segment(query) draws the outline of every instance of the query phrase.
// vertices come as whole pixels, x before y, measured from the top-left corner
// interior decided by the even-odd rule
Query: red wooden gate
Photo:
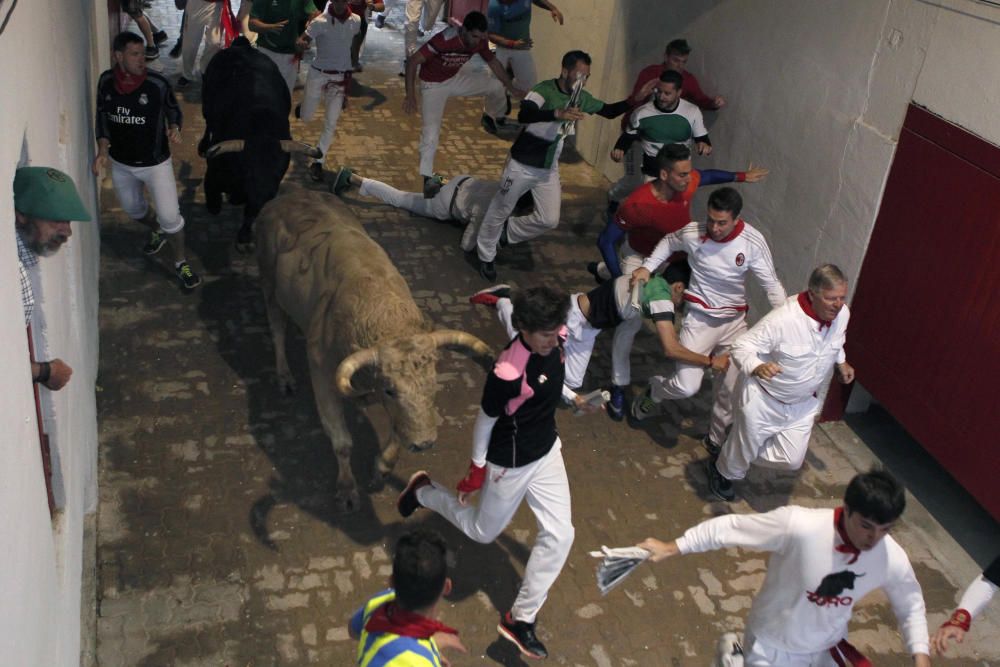
[[[850,357],[864,386],[995,518],[1000,519],[1000,393],[996,385],[1000,378],[1000,149],[913,104],[907,114],[881,206],[857,284],[848,343]]]

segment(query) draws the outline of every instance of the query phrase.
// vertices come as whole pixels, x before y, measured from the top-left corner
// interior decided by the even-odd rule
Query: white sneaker
[[[737,633],[728,632],[722,635],[717,644],[717,652],[713,667],[743,667],[744,661],[743,649]]]

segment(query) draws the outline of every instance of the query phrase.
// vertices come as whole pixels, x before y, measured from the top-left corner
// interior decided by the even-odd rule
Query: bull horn
[[[377,350],[373,348],[366,348],[353,353],[343,360],[338,367],[335,374],[335,383],[338,391],[345,397],[351,397],[366,393],[353,388],[352,379],[355,373],[362,368],[376,364],[378,360]]]
[[[210,159],[222,154],[234,152],[241,152],[244,150],[245,140],[233,139],[219,142],[211,146],[206,152],[206,158]]]
[[[319,159],[322,157],[322,151],[314,146],[303,142],[292,140],[281,140],[280,143],[282,150],[289,153],[303,153],[312,158]]]
[[[439,347],[451,345],[464,348],[470,350],[476,354],[484,357],[488,357],[492,359],[493,353],[491,347],[477,337],[464,331],[456,330],[445,329],[433,331],[430,335],[436,346]]]

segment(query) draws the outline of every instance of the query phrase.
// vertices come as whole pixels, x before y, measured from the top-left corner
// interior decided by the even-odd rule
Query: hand
[[[415,98],[411,96],[405,96],[403,103],[403,110],[406,114],[411,115],[415,113],[417,106]]]
[[[552,17],[552,19],[560,25],[564,25],[564,19],[563,15],[558,8],[554,6],[550,6],[550,14]]]
[[[644,267],[638,267],[631,275],[629,285],[630,289],[634,287],[638,282],[643,281],[648,282],[651,275],[649,270]]]
[[[439,650],[443,653],[443,651],[448,650],[456,651],[463,654],[469,653],[456,634],[444,632],[438,632],[431,636]],[[441,659],[443,667],[450,667],[450,663],[442,654]]]
[[[763,379],[771,379],[782,372],[780,365],[775,362],[766,362],[761,364],[754,369],[752,373],[753,376]]]
[[[728,368],[730,361],[730,356],[728,352],[712,356],[711,369],[720,372],[725,372]]]
[[[54,359],[48,362],[50,366],[50,375],[48,380],[43,385],[53,391],[57,391],[64,387],[69,381],[72,374],[72,368],[60,359]]]
[[[530,38],[524,39],[512,40],[508,47],[509,48],[515,50],[529,50],[533,45],[533,40]]]
[[[169,126],[167,132],[168,142],[175,144],[181,144],[181,132],[179,126],[173,125],[175,126]]]
[[[470,461],[468,472],[464,478],[458,483],[457,488],[459,492],[458,497],[460,504],[466,505],[473,494],[481,488],[486,478],[486,466],[478,466],[472,461]]]
[[[311,40],[307,39],[305,34],[297,39],[295,43],[295,47],[296,51],[301,52],[305,52],[309,47]]]
[[[288,23],[287,19],[271,24],[267,27],[266,31],[271,32],[278,32],[283,30]]]
[[[713,99],[713,103],[716,110],[723,108],[726,104],[726,100],[721,96],[717,96]]]
[[[846,361],[840,364],[837,364],[836,368],[839,376],[839,381],[843,384],[850,384],[855,378],[855,372],[852,366]]]
[[[624,150],[615,148],[611,151],[610,155],[611,159],[615,162],[621,162],[624,156]]]
[[[94,175],[100,175],[101,170],[106,167],[108,156],[102,153],[98,153],[95,157],[92,164],[91,168]]]
[[[941,626],[931,638],[930,643],[932,649],[935,653],[943,655],[947,651],[949,642],[954,641],[957,643],[962,643],[966,632],[961,628],[954,625],[945,624]]]
[[[507,89],[513,99],[519,100],[524,98],[528,91],[511,85]]]
[[[585,400],[581,395],[577,394],[573,399],[576,410],[585,414],[591,414],[605,409],[603,403],[597,404],[593,404]]]
[[[575,121],[582,120],[586,115],[578,108],[572,107],[565,109],[556,109],[554,115],[557,120],[570,121]]]
[[[708,156],[712,153],[712,145],[704,142],[696,142],[695,146],[696,150],[699,155]]]
[[[769,174],[769,169],[761,167],[755,167],[752,161],[745,172],[745,176],[744,181],[750,183],[758,182]]]
[[[632,101],[638,104],[648,99],[652,94],[655,87],[659,80],[654,78],[643,85],[636,96]]]
[[[675,555],[679,553],[676,542],[667,543],[653,538],[647,538],[636,546],[645,549],[651,553],[650,560],[653,562],[658,562]]]

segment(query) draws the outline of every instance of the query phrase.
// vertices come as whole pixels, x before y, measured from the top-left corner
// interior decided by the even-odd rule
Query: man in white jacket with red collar
[[[842,384],[853,382],[855,370],[847,363],[844,348],[849,311],[846,305],[847,280],[839,268],[831,264],[825,264],[812,271],[807,290],[787,299],[785,303],[770,312],[733,344],[731,359],[740,373],[734,398],[735,416],[732,429],[719,454],[708,462],[709,487],[721,500],[732,501],[735,497],[732,480],[743,480],[752,464],[779,469],[798,470],[806,454],[813,424],[821,406],[819,397],[835,370]]]
[[[682,537],[668,543],[650,537],[637,546],[650,550],[653,563],[672,556],[736,547],[772,552],[763,586],[755,598],[747,621],[743,647],[744,666],[750,667],[829,667],[834,665],[863,664],[863,658],[845,639],[854,604],[874,589],[881,589],[888,597],[907,648],[917,667],[929,667],[929,639],[922,592],[906,553],[888,533],[905,508],[905,490],[887,471],[875,469],[855,476],[845,491],[843,506],[834,510],[787,506],[763,514],[727,515],[708,520],[688,529]]]

